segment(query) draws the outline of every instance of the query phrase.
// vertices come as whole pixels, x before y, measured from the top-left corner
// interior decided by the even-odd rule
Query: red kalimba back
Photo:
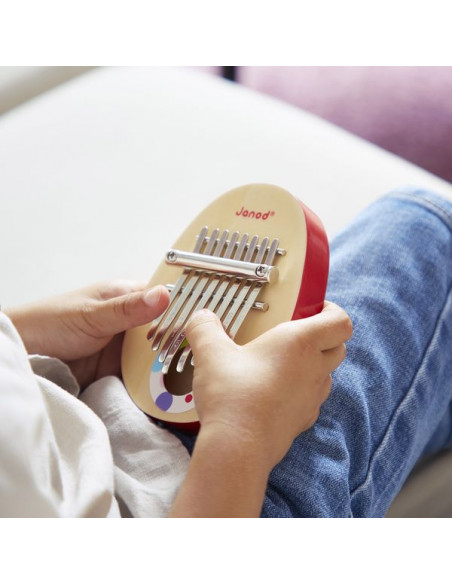
[[[195,311],[206,308],[218,314],[227,333],[239,344],[245,344],[281,322],[308,317],[320,312],[324,302],[329,266],[329,248],[326,234],[319,218],[300,201],[284,189],[268,184],[251,184],[231,190],[215,200],[195,218],[168,252],[149,282],[149,286],[164,284],[170,291],[170,304],[163,315],[148,325],[135,328],[126,333],[122,353],[122,374],[128,392],[139,408],[154,418],[189,429],[196,429],[198,421],[192,388],[193,368],[195,364],[185,337],[185,327],[190,317]]]

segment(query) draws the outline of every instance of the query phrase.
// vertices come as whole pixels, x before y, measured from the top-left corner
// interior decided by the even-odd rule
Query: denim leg
[[[451,442],[452,358],[452,203],[426,191],[406,188],[395,191],[368,207],[351,225],[335,238],[331,245],[331,264],[327,298],[343,307],[349,314],[354,325],[354,334],[348,345],[348,357],[333,375],[333,388],[316,424],[296,439],[287,455],[272,471],[262,513],[264,517],[312,517],[383,516],[421,454],[442,448]]]

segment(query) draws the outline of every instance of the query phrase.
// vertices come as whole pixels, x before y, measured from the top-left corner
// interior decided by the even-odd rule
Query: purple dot
[[[155,404],[163,411],[167,411],[171,406],[173,401],[173,397],[170,393],[166,392],[164,392],[159,395],[155,401]]]

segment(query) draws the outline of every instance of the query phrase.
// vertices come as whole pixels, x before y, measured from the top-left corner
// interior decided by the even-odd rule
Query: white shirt
[[[40,356],[29,357],[15,328],[5,314],[0,313],[0,516],[24,517],[116,517],[120,516],[151,517],[166,516],[186,473],[190,456],[178,439],[168,431],[157,426],[133,404],[120,380],[114,377],[106,377],[92,384],[79,396],[80,390],[68,367],[59,360]]]

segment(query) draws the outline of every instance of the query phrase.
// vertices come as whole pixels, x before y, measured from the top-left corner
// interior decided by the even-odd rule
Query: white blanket
[[[186,472],[190,457],[182,444],[169,432],[155,425],[133,404],[119,379],[112,377],[103,378],[90,386],[79,396],[79,388],[68,367],[56,359],[37,356],[29,357],[16,330],[5,314],[0,313],[0,516],[85,517],[116,517],[120,516],[161,517],[167,514]]]

